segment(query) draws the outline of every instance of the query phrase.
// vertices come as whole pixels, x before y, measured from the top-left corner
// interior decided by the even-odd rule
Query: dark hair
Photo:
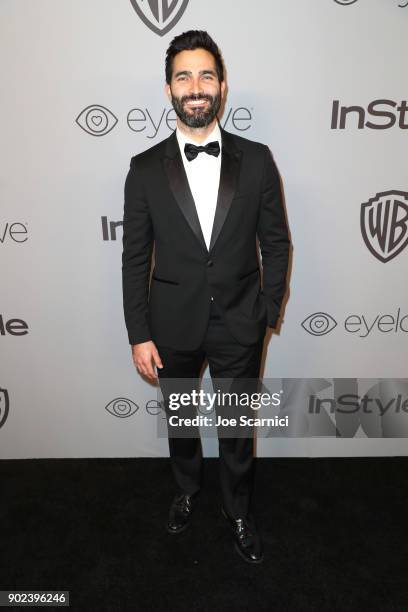
[[[190,30],[175,37],[171,42],[167,50],[166,55],[165,66],[166,82],[170,85],[173,69],[173,61],[175,56],[180,52],[186,50],[194,50],[198,48],[201,48],[206,50],[212,54],[215,60],[217,74],[220,82],[224,81],[224,70],[222,58],[219,48],[214,41],[206,31],[198,30]]]

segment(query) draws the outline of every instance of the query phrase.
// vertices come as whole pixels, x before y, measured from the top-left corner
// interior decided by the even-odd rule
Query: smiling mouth
[[[192,100],[188,101],[185,103],[188,108],[201,108],[205,106],[208,102],[208,100],[204,99],[201,99],[197,100]]]

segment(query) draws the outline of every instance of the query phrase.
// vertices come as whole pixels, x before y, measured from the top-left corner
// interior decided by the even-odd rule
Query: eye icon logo
[[[0,428],[3,426],[8,416],[9,410],[9,397],[8,392],[6,389],[0,388]]]
[[[188,5],[189,0],[130,0],[131,4],[138,15],[148,28],[160,36],[162,36],[171,30],[179,21]]]
[[[130,400],[126,398],[117,398],[111,401],[105,408],[110,414],[119,418],[126,418],[131,416],[137,412],[139,408],[139,406]]]
[[[301,324],[305,331],[312,335],[317,336],[322,336],[327,334],[333,330],[336,327],[337,323],[334,318],[330,315],[322,312],[318,312],[308,316]]]
[[[110,132],[114,128],[118,121],[117,117],[108,109],[100,105],[90,105],[81,111],[81,112],[75,120],[79,127],[89,134],[95,136],[103,136]]]

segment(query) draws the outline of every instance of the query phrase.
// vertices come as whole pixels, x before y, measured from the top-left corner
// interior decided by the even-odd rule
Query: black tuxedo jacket
[[[209,251],[206,246],[188,181],[175,132],[163,141],[132,158],[125,185],[122,264],[124,312],[130,345],[152,340],[157,344],[180,350],[195,350],[202,342],[208,325],[211,295],[222,312],[225,322],[230,332],[241,345],[255,344],[265,334],[265,325],[276,326],[284,293],[289,251],[289,240],[278,173],[268,147],[222,130],[222,157],[219,190]],[[258,237],[262,257],[263,283],[262,289],[257,244]],[[150,279],[153,243],[155,266]]]

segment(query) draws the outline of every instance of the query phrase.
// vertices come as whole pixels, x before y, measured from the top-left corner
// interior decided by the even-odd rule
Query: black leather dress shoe
[[[193,507],[193,497],[187,494],[181,493],[175,497],[171,505],[169,513],[169,518],[167,526],[167,531],[172,534],[176,534],[182,532],[189,526]]]
[[[246,562],[256,564],[262,563],[263,559],[263,553],[261,539],[254,526],[248,519],[242,518],[235,519],[229,516],[222,507],[222,515],[226,518],[232,529],[235,542],[235,548],[240,555]]]

